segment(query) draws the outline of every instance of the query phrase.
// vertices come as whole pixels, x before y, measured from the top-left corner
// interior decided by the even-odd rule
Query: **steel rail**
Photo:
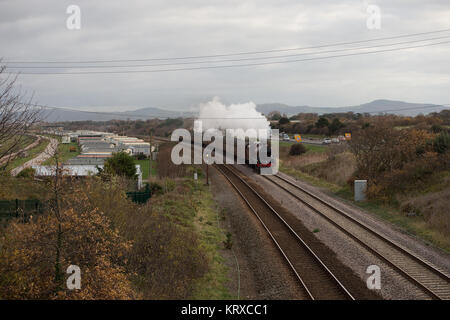
[[[450,277],[429,263],[395,242],[387,238],[364,223],[356,219],[345,212],[296,184],[296,183],[277,174],[275,177],[287,183],[296,189],[304,193],[320,203],[336,212],[341,216],[365,230],[391,247],[417,262],[436,275],[448,282],[450,281]],[[324,213],[311,204],[283,186],[267,176],[264,176],[265,178],[285,191],[295,198],[303,203],[340,230],[380,258],[406,277],[412,282],[419,286],[422,290],[429,294],[432,298],[441,300],[442,298],[436,293],[401,267],[396,264],[376,249],[370,246],[355,235],[343,227]]]
[[[301,244],[320,266],[335,282],[345,295],[352,300],[356,300],[349,291],[338,279],[319,257],[317,255],[307,244],[292,228],[270,204],[252,187],[233,169],[227,165],[222,165],[222,167],[232,174],[250,190],[272,212]],[[235,184],[231,180],[223,170],[216,165],[216,168],[221,172],[243,199],[256,216],[270,236],[294,272],[304,288],[308,293],[311,299],[315,299],[311,293],[311,290],[307,288],[306,284],[295,269],[295,268],[274,237],[267,226],[259,215]]]

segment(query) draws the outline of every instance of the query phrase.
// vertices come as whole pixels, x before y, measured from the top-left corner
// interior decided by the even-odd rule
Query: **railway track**
[[[424,298],[428,298],[446,300],[450,300],[450,278],[444,271],[439,269],[410,251],[381,234],[366,224],[358,220],[350,215],[298,185],[293,181],[278,175],[264,177],[279,187],[304,204],[361,245],[381,259],[389,265],[409,281],[421,289],[424,294]]]
[[[242,178],[241,173],[232,167],[227,165],[214,166],[219,170],[235,189],[255,215],[269,235],[295,275],[299,282],[306,298],[312,299],[349,300],[355,299],[349,291],[338,279],[304,240],[285,220],[282,213],[277,212],[259,193]]]

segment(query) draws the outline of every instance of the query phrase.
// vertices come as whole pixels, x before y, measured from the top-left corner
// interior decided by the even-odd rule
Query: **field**
[[[59,159],[59,161],[64,163],[65,162],[70,159],[75,157],[80,154],[80,150],[78,144],[74,142],[70,142],[72,143],[66,144],[59,143],[58,146],[57,150]],[[53,165],[55,160],[51,158],[42,163],[44,165]],[[70,149],[71,147],[75,147],[76,152],[71,152]],[[60,141],[60,136],[59,139]]]
[[[305,144],[304,142],[305,149],[306,147],[307,152],[322,153],[326,151],[327,150],[327,146],[323,145]],[[280,151],[280,155],[287,155],[289,151],[289,148],[294,144],[299,142],[294,142],[280,141],[279,143]]]

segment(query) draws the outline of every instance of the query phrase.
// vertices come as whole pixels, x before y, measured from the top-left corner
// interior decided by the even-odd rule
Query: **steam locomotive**
[[[259,174],[261,174],[261,169],[266,168],[272,168],[271,155],[272,157],[270,141],[263,142],[253,141],[247,138],[244,143],[245,149],[245,159],[239,159],[239,162],[238,161],[238,139],[234,137],[234,163],[245,163],[249,167]],[[226,154],[226,139],[224,139],[222,150],[213,150],[216,152],[223,152],[223,158],[225,164]],[[202,144],[203,149],[211,143],[211,141],[203,141]],[[256,158],[252,162],[251,156],[256,154]],[[260,157],[263,153],[266,157]],[[191,142],[194,144],[194,141]]]

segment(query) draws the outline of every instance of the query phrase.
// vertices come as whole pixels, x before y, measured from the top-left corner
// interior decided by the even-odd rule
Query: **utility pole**
[[[209,167],[209,154],[206,154],[206,162],[205,160],[206,164],[206,185],[209,185],[209,169],[208,171]]]
[[[151,166],[152,154],[152,133],[150,130],[150,147],[149,164],[149,171],[148,180],[150,181],[152,165]]]

